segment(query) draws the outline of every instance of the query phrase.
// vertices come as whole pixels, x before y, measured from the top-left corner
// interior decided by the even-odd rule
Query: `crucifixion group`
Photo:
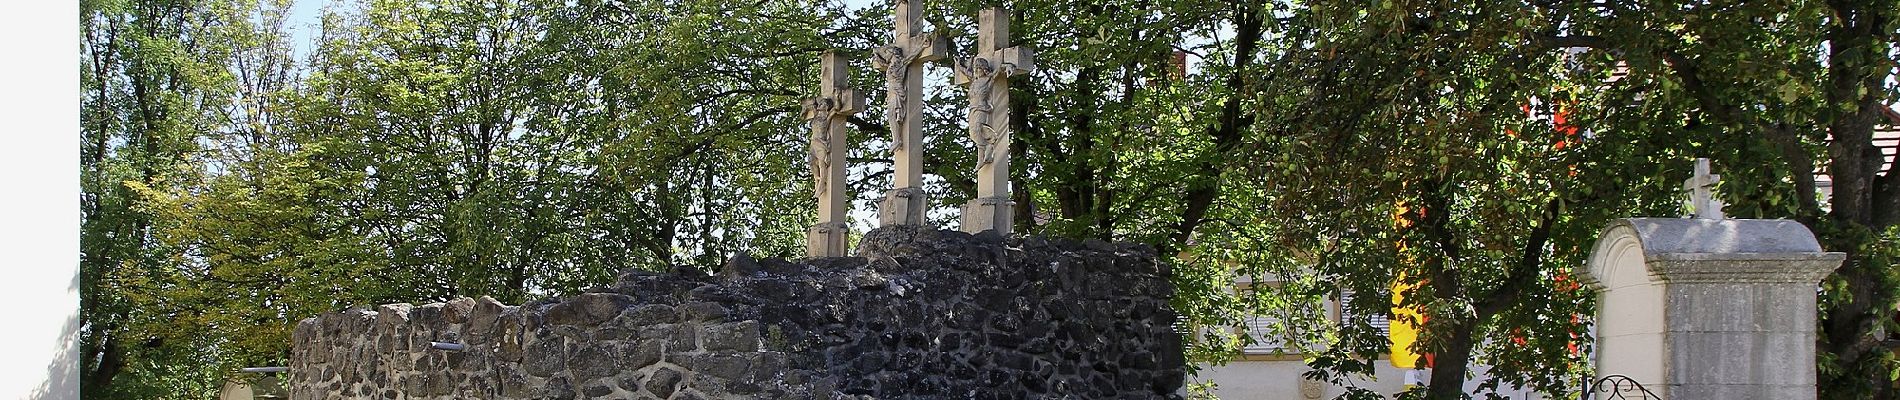
[[[962,207],[961,229],[972,233],[993,230],[1007,235],[1011,221],[1009,175],[1009,76],[1027,74],[1034,70],[1034,53],[1028,48],[1010,46],[1007,11],[990,7],[979,12],[976,54],[954,62],[955,82],[966,87],[969,96],[968,135],[976,150],[977,197]],[[923,149],[921,119],[922,77],[926,63],[944,59],[949,47],[943,36],[918,30],[924,18],[915,0],[896,0],[893,43],[872,50],[873,64],[885,79],[884,119],[890,130],[894,165],[894,189],[885,192],[878,209],[880,225],[923,225],[927,202],[921,186]],[[811,128],[809,158],[818,207],[819,222],[808,230],[807,255],[814,257],[844,256],[848,197],[844,185],[847,147],[845,119],[864,108],[864,97],[848,87],[850,72],[845,56],[828,51],[822,56],[820,94],[802,104]]]

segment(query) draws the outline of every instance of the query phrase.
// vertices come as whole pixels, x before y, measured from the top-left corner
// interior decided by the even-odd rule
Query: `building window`
[[[1292,352],[1286,346],[1287,342],[1281,329],[1274,326],[1281,321],[1277,317],[1261,315],[1251,315],[1244,318],[1245,333],[1253,342],[1242,348],[1243,352],[1249,354],[1276,354]]]
[[[1240,348],[1245,360],[1281,359],[1272,357],[1292,355],[1286,359],[1296,359],[1304,350],[1325,344],[1297,342],[1304,336],[1301,332],[1315,328],[1313,324],[1296,322],[1290,325],[1282,318],[1307,318],[1318,317],[1337,323],[1336,303],[1329,299],[1315,299],[1313,303],[1303,305],[1282,303],[1271,309],[1260,310],[1258,314],[1247,315],[1241,318],[1240,325],[1233,327],[1232,334],[1251,339]],[[1244,282],[1237,285],[1236,292],[1246,294],[1254,291],[1257,285],[1263,290],[1273,290],[1281,285],[1277,280],[1256,283]],[[1277,307],[1289,307],[1284,310]]]
[[[1341,305],[1353,301],[1353,292],[1341,291],[1337,297],[1319,300],[1313,307],[1302,310],[1262,310],[1262,314],[1249,315],[1242,318],[1240,326],[1234,327],[1231,332],[1237,336],[1245,335],[1252,341],[1242,346],[1242,360],[1264,361],[1297,359],[1303,348],[1322,348],[1326,343],[1293,343],[1299,336],[1290,332],[1298,327],[1289,328],[1280,319],[1287,315],[1308,312],[1318,312],[1335,329],[1339,329],[1348,321],[1366,324],[1379,335],[1390,337],[1390,329],[1388,313],[1380,312],[1358,314],[1345,311]],[[1242,283],[1235,289],[1240,293],[1250,292],[1255,284]],[[1277,287],[1279,282],[1262,282],[1256,284]]]
[[[1385,312],[1378,312],[1366,314],[1353,313],[1335,305],[1334,310],[1338,310],[1335,314],[1334,322],[1343,324],[1348,321],[1363,322],[1369,325],[1381,336],[1390,336],[1390,326],[1388,318]],[[1341,290],[1337,304],[1351,304],[1353,297],[1353,292]]]

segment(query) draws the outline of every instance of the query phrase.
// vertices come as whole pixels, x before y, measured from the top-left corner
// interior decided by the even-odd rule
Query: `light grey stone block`
[[[1815,307],[1812,285],[1758,283],[1699,283],[1674,283],[1668,286],[1669,297],[1668,314],[1675,317],[1669,319],[1667,328],[1672,331],[1769,332],[1813,332]]]
[[[1800,356],[1812,360],[1813,337],[1808,334],[1785,332],[1672,332],[1669,347],[1671,382],[1683,384],[1779,384],[1795,385],[1814,383],[1814,366],[1811,361],[1795,362]]]
[[[1658,395],[1671,400],[1721,400],[1744,399],[1780,400],[1787,399],[1814,399],[1815,393],[1813,385],[1770,385],[1752,384],[1750,385],[1672,385],[1668,387],[1666,395],[1658,391]]]
[[[1766,254],[1820,253],[1822,249],[1812,233],[1803,225],[1796,221],[1786,220],[1652,218],[1632,218],[1612,223],[1629,225],[1639,233],[1647,254],[1682,253],[1728,254],[1760,253]]]

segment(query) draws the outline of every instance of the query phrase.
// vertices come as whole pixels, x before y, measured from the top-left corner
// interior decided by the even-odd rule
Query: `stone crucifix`
[[[999,7],[980,10],[976,55],[959,62],[955,70],[955,82],[968,88],[970,105],[968,111],[968,136],[974,144],[976,155],[977,197],[964,205],[961,226],[964,231],[974,233],[995,229],[999,234],[1008,234],[1012,223],[1009,169],[1010,127],[1009,102],[1009,76],[1028,74],[1035,69],[1033,51],[1025,47],[1010,47],[1008,11]]]
[[[884,119],[892,135],[894,170],[894,189],[887,192],[880,204],[879,217],[881,225],[925,225],[923,213],[927,203],[922,187],[922,159],[924,155],[922,136],[922,83],[925,63],[942,59],[947,50],[947,42],[933,32],[918,32],[923,22],[922,7],[913,0],[897,0],[895,8],[895,30],[893,43],[873,50],[873,61],[885,79],[887,96],[884,106]]]
[[[864,107],[863,96],[848,87],[850,76],[848,62],[844,56],[828,50],[821,57],[821,82],[818,97],[802,101],[803,115],[810,123],[811,132],[807,158],[815,181],[814,191],[819,211],[819,222],[808,230],[807,243],[807,255],[811,257],[844,257],[848,194],[845,188],[846,154],[848,150],[848,134],[844,126],[846,118]]]
[[[1710,161],[1706,158],[1697,158],[1694,167],[1694,175],[1683,183],[1683,189],[1689,193],[1691,210],[1696,218],[1720,220],[1726,218],[1722,211],[1723,203],[1716,198],[1712,190],[1715,184],[1720,181],[1720,175],[1710,175]]]

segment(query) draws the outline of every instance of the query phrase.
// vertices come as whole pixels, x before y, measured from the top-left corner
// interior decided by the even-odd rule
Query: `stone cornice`
[[[1815,253],[1654,253],[1645,255],[1651,275],[1660,280],[1675,283],[1713,283],[1718,282],[1749,283],[1817,283],[1840,265],[1845,258],[1845,254],[1837,252],[1819,252]]]

